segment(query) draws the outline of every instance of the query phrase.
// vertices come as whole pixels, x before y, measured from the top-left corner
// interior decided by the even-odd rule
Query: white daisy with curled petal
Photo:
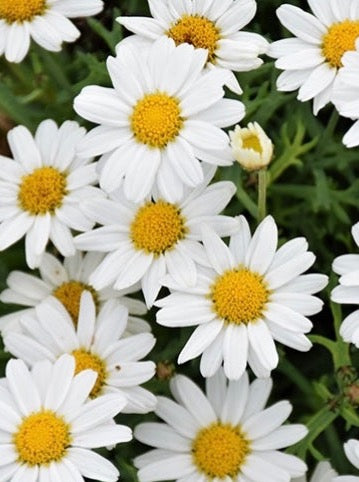
[[[206,395],[187,377],[180,375],[175,376],[170,383],[171,390],[176,402],[160,395],[155,412],[165,423],[142,423],[135,428],[134,436],[140,441],[156,448],[135,459],[135,465],[139,468],[138,477],[140,482],[152,482],[166,480],[175,480],[179,482],[264,482],[289,482],[290,478],[301,476],[306,472],[307,468],[304,462],[294,456],[279,451],[301,440],[308,432],[304,425],[296,424],[282,425],[292,411],[292,405],[287,401],[281,401],[265,409],[272,385],[271,379],[257,380],[249,384],[247,372],[237,381],[227,381],[221,369],[212,377],[206,380]]]
[[[246,220],[242,215],[239,220],[241,226],[239,232],[231,237],[229,247],[207,226],[203,226],[203,244],[212,268],[199,271],[196,285],[188,289],[180,286],[173,280],[168,279],[166,284],[171,290],[172,294],[154,303],[161,308],[157,314],[157,322],[162,325],[172,327],[193,326],[198,325],[179,355],[178,362],[183,363],[201,355],[200,371],[204,377],[212,376],[223,362],[225,374],[230,379],[237,379],[241,377],[248,363],[258,377],[268,377],[278,363],[278,355],[274,340],[301,351],[308,351],[312,345],[304,333],[311,331],[312,325],[307,316],[321,312],[323,302],[312,295],[327,285],[327,276],[317,274],[301,275],[316,261],[313,253],[307,251],[308,245],[305,238],[296,238],[284,244],[277,250],[278,235],[275,221],[269,216],[262,221],[252,237]]]
[[[153,377],[156,365],[150,361],[141,361],[152,349],[155,343],[155,337],[150,333],[122,337],[128,323],[128,310],[114,299],[107,301],[96,316],[96,307],[90,292],[86,291],[81,295],[81,300],[78,320],[75,326],[70,316],[62,304],[54,298],[49,298],[35,308],[35,314],[23,316],[20,321],[22,332],[8,332],[4,337],[4,343],[9,352],[22,359],[30,366],[43,359],[53,362],[66,353],[73,356],[76,362],[76,374],[88,369],[96,370],[98,376],[90,395],[92,399],[106,393],[121,393],[128,401],[124,411],[128,413],[146,413],[154,408],[156,399],[149,391],[139,386]]]
[[[200,243],[202,237],[200,226],[202,222],[210,224],[220,236],[227,236],[238,231],[238,220],[219,214],[228,203],[235,192],[235,185],[231,182],[220,182],[207,185],[215,172],[211,169],[201,185],[195,189],[186,189],[179,202],[171,202],[161,196],[154,195],[137,204],[127,201],[121,189],[111,194],[111,199],[88,201],[81,206],[87,216],[104,226],[78,236],[75,241],[77,248],[88,251],[95,250],[109,253],[91,275],[88,282],[97,290],[114,284],[114,289],[125,289],[140,281],[148,308],[152,305],[160,290],[164,276],[168,273],[180,284],[194,287],[197,281],[197,264],[208,266],[208,260]],[[172,185],[167,186],[169,196]]]
[[[68,18],[83,17],[98,14],[103,8],[103,2],[99,0],[76,1],[66,0],[0,0],[0,55],[5,54],[6,59],[11,62],[21,62],[28,52],[31,39],[45,49],[52,51],[60,51],[63,42],[73,42],[80,36],[80,32]]]
[[[359,145],[359,88],[357,80],[359,73],[359,51],[347,52],[343,58],[343,66],[338,75],[334,86],[333,101],[340,115],[355,120],[355,122],[343,138],[343,143],[350,148],[355,147]],[[356,43],[357,47],[359,47],[359,39]]]
[[[79,147],[79,155],[84,156],[111,153],[104,159],[100,175],[100,185],[107,193],[119,188],[124,177],[124,191],[127,198],[137,203],[149,195],[155,185],[164,197],[170,186],[177,192],[183,185],[194,187],[201,183],[204,177],[201,161],[214,165],[231,165],[233,161],[227,134],[220,128],[234,124],[244,117],[244,105],[237,100],[225,99],[223,86],[228,78],[228,72],[221,70],[202,72],[208,56],[205,49],[196,49],[187,43],[177,47],[172,39],[164,37],[154,43],[148,50],[128,45],[118,49],[116,58],[108,57],[107,65],[114,88],[91,86],[85,87],[75,99],[74,108],[79,115],[101,125],[94,129],[84,138]]]
[[[123,41],[126,46],[131,42],[141,43],[141,45],[149,45],[162,35],[173,39],[177,46],[187,42],[197,48],[207,49],[207,67],[239,72],[249,71],[257,68],[264,62],[257,56],[266,53],[269,43],[260,35],[253,33],[240,31],[254,18],[257,6],[256,0],[183,0],[148,0],[149,7],[153,18],[145,17],[132,17],[121,16],[117,20],[130,31],[138,35],[129,37]],[[236,77],[232,74],[226,85],[237,94],[241,94],[241,90]]]
[[[45,120],[39,125],[34,138],[26,127],[18,126],[8,132],[8,141],[15,160],[0,155],[0,251],[4,250],[25,236],[26,262],[31,269],[40,265],[47,244],[50,239],[63,256],[73,256],[75,252],[71,230],[86,231],[92,228],[93,224],[79,209],[79,203],[82,199],[103,197],[101,190],[92,186],[97,180],[95,165],[90,159],[79,159],[76,155],[76,147],[87,131],[75,122],[66,121],[58,128],[53,120]]]
[[[66,308],[75,323],[78,319],[81,295],[84,290],[90,290],[98,310],[108,299],[116,298],[120,303],[128,308],[130,314],[126,331],[134,334],[151,330],[149,324],[139,317],[145,315],[147,311],[146,306],[142,301],[126,296],[140,289],[139,285],[129,289],[120,291],[109,288],[96,291],[89,283],[89,277],[102,261],[105,255],[101,253],[82,253],[77,250],[74,256],[66,257],[62,263],[53,254],[45,253],[39,266],[40,278],[31,274],[12,270],[7,279],[8,288],[2,291],[0,295],[0,302],[33,307],[16,311],[0,317],[0,328],[3,333],[19,329],[19,318],[24,314],[31,313],[34,307],[51,295],[55,296]]]
[[[271,44],[268,55],[278,59],[275,66],[285,71],[278,77],[277,84],[278,90],[285,91],[293,91],[299,89],[298,99],[303,102],[314,99],[313,110],[315,114],[329,102],[333,101],[333,86],[338,72],[343,65],[343,57],[346,52],[355,50],[355,43],[359,35],[359,5],[357,0],[307,0],[314,15],[310,14],[295,6],[287,4],[281,5],[277,10],[277,14],[282,24],[297,37],[280,40]]]
[[[331,299],[335,302],[341,304],[352,304],[359,305],[359,296],[358,292],[359,280],[359,254],[349,254],[345,255],[342,255],[336,258],[333,263],[333,271],[339,275],[339,286],[335,287],[331,294]],[[340,333],[344,340],[349,343],[352,343],[359,348],[359,308],[344,319],[340,328]],[[355,243],[359,248],[359,222],[352,227],[352,233]]]
[[[337,472],[333,469],[330,463],[326,461],[318,463],[316,467],[312,476],[310,479],[310,482],[359,482],[359,477],[351,476],[338,476]],[[307,478],[304,476],[302,477],[293,479],[293,482],[306,482]]]
[[[53,364],[46,360],[35,364],[30,372],[22,360],[10,360],[6,367],[6,378],[0,390],[0,427],[1,431],[0,454],[1,458],[0,477],[4,481],[44,482],[73,481],[84,482],[84,477],[105,482],[117,482],[119,475],[117,468],[104,457],[90,450],[132,440],[130,427],[114,424],[113,418],[122,410],[127,400],[119,394],[108,394],[89,401],[88,396],[96,381],[96,373],[90,369],[75,375],[75,361],[72,356],[64,355]]]
[[[358,469],[359,469],[359,440],[351,439],[345,443],[344,446],[344,450],[347,457],[352,464]],[[347,482],[350,482],[359,481],[359,477],[348,477]]]

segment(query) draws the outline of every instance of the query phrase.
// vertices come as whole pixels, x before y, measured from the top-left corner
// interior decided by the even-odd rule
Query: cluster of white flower
[[[327,275],[305,274],[316,259],[303,236],[278,245],[278,228],[273,218],[267,215],[252,235],[246,218],[221,215],[237,189],[232,182],[212,182],[218,166],[231,166],[237,156],[247,170],[265,168],[272,156],[273,145],[258,124],[236,129],[229,136],[223,129],[242,121],[246,109],[241,101],[225,98],[225,86],[238,95],[242,91],[234,73],[258,68],[269,45],[261,35],[240,31],[256,14],[256,0],[148,0],[152,18],[119,17],[118,21],[134,34],[118,44],[115,56],[106,60],[113,87],[88,86],[74,99],[75,112],[98,126],[88,132],[71,120],[58,127],[52,119],[41,122],[34,136],[23,126],[14,127],[7,136],[13,159],[0,156],[0,250],[6,249],[24,237],[27,266],[39,270],[39,276],[17,271],[10,273],[0,301],[26,307],[1,318],[0,325],[6,350],[19,359],[9,361],[0,389],[0,480],[34,482],[83,481],[83,477],[110,482],[118,480],[119,472],[109,461],[88,449],[111,446],[132,439],[131,429],[113,422],[118,412],[143,414],[153,410],[166,423],[142,423],[135,428],[134,437],[155,449],[135,459],[140,482],[175,479],[179,482],[285,482],[306,475],[307,465],[297,457],[279,451],[305,438],[308,429],[302,424],[283,425],[293,408],[287,400],[265,408],[272,385],[270,374],[278,365],[277,342],[304,353],[312,347],[306,335],[313,326],[308,317],[321,311],[323,302],[313,295],[327,286]],[[356,117],[354,105],[348,106],[343,95],[333,95],[334,78],[357,89],[355,63],[359,64],[359,53],[344,53],[355,35],[359,37],[359,7],[356,0],[311,0],[310,4],[320,21],[292,6],[283,6],[278,10],[281,21],[301,38],[278,41],[270,46],[270,54],[279,57],[277,66],[289,70],[278,79],[281,90],[300,88],[300,100],[315,98],[315,111],[334,98],[344,115]],[[0,51],[11,61],[21,61],[28,49],[30,36],[47,50],[58,50],[62,41],[74,41],[79,32],[65,17],[95,14],[103,8],[101,0],[0,0]],[[177,358],[180,365],[201,355],[200,372],[206,379],[206,395],[187,377],[178,374],[169,382],[175,401],[157,396],[140,386],[155,375],[155,363],[143,360],[156,344],[149,324],[141,318],[152,305],[159,307],[156,322],[167,327],[196,327]],[[359,259],[350,255],[336,259],[333,270],[341,275],[340,286],[333,291],[333,301],[358,304]],[[342,337],[359,347],[359,315],[356,311],[342,324]],[[338,477],[326,462],[318,467],[312,481],[358,481],[354,476]],[[349,460],[359,468],[359,441],[351,440],[344,446]],[[247,364],[258,379],[249,383]],[[167,296],[158,299],[161,288],[167,289]],[[337,52],[338,37],[343,44],[343,52]],[[354,227],[354,236],[359,246],[358,227]]]
[[[281,5],[277,11],[278,18],[284,27],[297,37],[272,42],[268,54],[277,59],[275,65],[284,71],[279,77],[277,83],[278,89],[282,91],[293,91],[298,89],[298,99],[303,102],[313,99],[313,110],[316,115],[327,103],[332,102],[341,115],[356,121],[344,137],[343,142],[348,147],[359,146],[359,84],[357,80],[359,72],[359,4],[357,0],[307,0],[313,15],[295,6],[287,4]]]

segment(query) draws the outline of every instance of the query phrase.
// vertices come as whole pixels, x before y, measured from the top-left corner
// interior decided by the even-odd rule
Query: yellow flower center
[[[183,125],[183,118],[182,118],[178,100],[164,93],[158,92],[159,93],[148,94],[138,101],[134,108],[130,121],[133,133],[138,142],[142,143],[154,148],[163,148],[177,137]]]
[[[215,52],[217,48],[217,44],[220,38],[220,34],[219,30],[212,21],[204,17],[197,15],[185,15],[180,19],[166,32],[166,35],[174,40],[177,46],[183,43],[188,43],[192,45],[196,48],[203,48],[208,50],[208,61],[213,62],[215,58]]]
[[[105,362],[101,358],[96,355],[89,352],[83,349],[74,350],[71,354],[74,356],[76,363],[75,374],[77,374],[84,370],[89,369],[93,370],[97,373],[97,377],[96,382],[90,394],[90,398],[95,398],[99,396],[105,383],[107,376],[107,371]]]
[[[187,231],[185,224],[185,220],[181,214],[180,210],[176,205],[160,200],[156,202],[150,202],[139,208],[133,221],[130,228],[131,237],[136,249],[144,251],[149,254],[151,253],[158,256],[168,250],[172,249],[178,241],[184,238]]]
[[[262,154],[263,150],[259,139],[257,135],[253,134],[249,134],[243,138],[242,141],[242,145],[244,149],[252,149],[260,154]]]
[[[80,306],[80,302],[82,293],[86,290],[91,293],[96,306],[98,306],[98,295],[92,286],[86,284],[79,281],[72,280],[62,284],[53,291],[53,295],[62,303],[70,315],[73,321],[75,326],[77,326]]]
[[[55,209],[61,206],[63,199],[66,194],[66,175],[52,167],[43,167],[33,171],[32,173],[24,176],[20,185],[18,195],[18,200],[22,210],[27,211],[33,215],[45,214],[49,212],[54,213]]]
[[[195,464],[200,471],[210,478],[215,478],[236,477],[240,470],[250,450],[249,443],[241,433],[239,429],[228,425],[224,425],[217,423],[203,429],[197,434],[192,446],[192,452]]]
[[[37,15],[43,15],[47,7],[47,0],[0,0],[0,19],[4,19],[8,23],[30,21]]]
[[[213,304],[213,308],[219,317],[229,323],[239,324],[253,322],[259,319],[262,315],[263,310],[269,298],[269,292],[262,276],[245,268],[241,268],[227,271],[216,279],[211,289],[210,298]]]
[[[70,429],[64,420],[50,410],[45,410],[30,415],[23,420],[18,430],[13,439],[18,456],[19,462],[27,464],[31,466],[40,465],[47,465],[51,463],[60,461],[64,456],[71,442]]]
[[[359,21],[346,20],[339,23],[333,24],[328,30],[323,39],[322,48],[323,54],[332,67],[338,68],[342,67],[342,56],[348,51],[355,51],[355,42],[359,35]]]

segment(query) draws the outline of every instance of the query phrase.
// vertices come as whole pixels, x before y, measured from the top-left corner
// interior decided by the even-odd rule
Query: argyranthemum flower
[[[157,314],[157,322],[163,326],[178,327],[198,325],[179,355],[178,362],[183,363],[202,354],[200,367],[202,375],[207,377],[213,375],[223,361],[225,374],[230,379],[238,379],[243,373],[248,362],[257,377],[267,377],[278,364],[278,356],[274,340],[301,351],[308,351],[312,344],[304,334],[311,330],[312,324],[307,316],[320,312],[323,302],[312,295],[322,289],[327,283],[327,277],[319,274],[301,275],[316,261],[313,253],[307,251],[308,244],[304,238],[296,238],[286,243],[277,250],[278,235],[275,221],[269,216],[262,222],[252,237],[245,217],[240,216],[239,221],[241,225],[239,232],[231,237],[229,247],[207,226],[203,226],[203,241],[206,253],[212,268],[199,271],[196,286],[186,289],[171,281],[165,284],[173,291],[170,295],[155,303],[162,308]]]
[[[250,386],[246,372],[238,381],[227,382],[221,370],[213,377],[206,380],[207,396],[191,380],[179,374],[171,380],[171,390],[176,402],[164,397],[158,397],[158,402],[155,412],[166,423],[142,423],[135,428],[135,438],[156,448],[135,459],[135,464],[139,468],[138,477],[141,482],[150,482],[168,480],[195,482],[207,482],[218,481],[289,482],[290,478],[303,475],[307,469],[305,463],[295,456],[278,451],[303,439],[307,432],[306,426],[297,424],[282,425],[291,412],[293,406],[287,401],[281,401],[265,409],[271,388],[271,380],[256,380]]]
[[[333,271],[339,275],[339,286],[335,287],[331,294],[331,299],[335,302],[341,304],[359,304],[358,288],[359,282],[358,276],[359,274],[359,254],[349,254],[345,255],[342,255],[336,258],[333,263]],[[340,333],[344,340],[344,341],[354,343],[359,349],[359,308],[344,319],[340,328]],[[352,227],[352,233],[355,243],[359,248],[359,222]]]
[[[354,439],[350,440],[344,444],[344,450],[347,457],[352,464],[358,469],[359,469],[359,441]],[[359,481],[359,477],[352,477],[353,481],[354,482],[354,479]]]
[[[144,296],[148,307],[152,305],[160,290],[164,276],[168,273],[180,284],[195,286],[197,277],[196,263],[207,266],[208,260],[200,244],[202,238],[200,224],[204,222],[212,226],[220,236],[228,236],[238,230],[238,223],[235,219],[218,214],[225,208],[235,191],[233,182],[221,182],[207,185],[214,172],[211,170],[210,176],[195,190],[187,190],[179,203],[171,203],[161,197],[148,198],[141,203],[131,203],[125,199],[122,189],[112,193],[111,199],[85,202],[81,209],[103,227],[78,236],[75,242],[79,249],[104,251],[108,253],[105,258],[90,276],[89,283],[97,289],[114,284],[114,289],[124,289],[140,281]],[[169,190],[173,187],[168,185]]]
[[[7,279],[8,288],[1,292],[0,299],[3,303],[9,303],[34,307],[51,295],[55,296],[66,308],[74,322],[77,323],[79,312],[81,294],[86,290],[91,293],[98,310],[104,302],[115,297],[120,303],[128,308],[129,312],[127,331],[134,334],[151,330],[148,323],[137,317],[146,314],[147,310],[145,305],[142,301],[126,296],[140,289],[139,285],[129,289],[120,291],[109,288],[96,291],[90,284],[89,279],[90,275],[98,266],[105,256],[101,253],[82,253],[77,250],[74,256],[66,257],[62,263],[53,255],[45,253],[39,266],[40,278],[30,274],[18,271],[11,272]],[[5,331],[18,329],[19,318],[24,314],[32,313],[33,307],[13,312],[0,318],[0,328],[4,335]]]
[[[63,42],[73,42],[80,36],[80,32],[68,18],[83,17],[97,14],[103,9],[103,2],[99,0],[92,0],[72,2],[68,0],[1,0],[0,5],[0,55],[5,54],[6,59],[11,62],[21,62],[28,52],[31,39],[47,50],[54,51],[59,51]]]
[[[234,130],[229,132],[233,154],[238,163],[246,170],[251,171],[262,169],[270,163],[273,155],[273,143],[262,128],[257,122],[249,123],[248,126],[244,128],[237,125]]]
[[[359,87],[356,81],[357,77],[359,74],[359,51],[345,53],[343,57],[343,66],[338,75],[334,87],[333,102],[341,116],[348,117],[356,122],[353,125],[345,135],[342,142],[349,148],[359,146],[359,105],[358,101],[359,97]],[[359,48],[359,40],[355,43]]]
[[[96,316],[96,307],[90,292],[86,291],[82,294],[78,320],[76,327],[70,316],[62,304],[54,298],[50,298],[35,308],[36,314],[23,316],[20,321],[23,333],[9,331],[4,337],[4,343],[9,352],[22,359],[30,366],[43,359],[53,362],[66,353],[73,356],[76,362],[76,374],[88,369],[95,370],[98,376],[90,395],[92,399],[106,393],[121,393],[128,401],[124,411],[129,412],[145,413],[153,409],[156,399],[149,391],[139,386],[154,376],[155,364],[150,361],[141,361],[152,349],[155,343],[155,337],[150,333],[144,333],[123,338],[128,319],[128,310],[114,299],[107,301]]]
[[[132,437],[131,431],[128,427],[114,424],[113,419],[123,408],[126,403],[125,398],[119,394],[102,395],[95,400],[88,401],[88,396],[96,380],[96,373],[89,369],[75,376],[75,359],[65,354],[52,364],[48,361],[38,362],[30,372],[22,360],[9,360],[6,369],[6,381],[0,393],[0,427],[2,436],[0,445],[1,463],[0,473],[2,480],[32,482],[84,481],[84,477],[105,482],[117,482],[119,475],[117,468],[104,457],[91,450],[92,449],[129,441]]]
[[[267,41],[260,35],[253,33],[239,31],[253,19],[257,6],[255,0],[216,0],[209,2],[205,0],[194,1],[190,0],[183,1],[177,0],[148,0],[149,7],[153,18],[143,17],[132,17],[121,16],[117,20],[129,30],[137,35],[125,39],[126,46],[131,42],[141,41],[142,46],[146,40],[149,45],[158,38],[164,35],[174,40],[177,46],[187,42],[195,47],[207,50],[207,66],[211,68],[220,68],[240,72],[252,70],[257,68],[264,62],[257,56],[265,53],[268,47]],[[241,91],[236,77],[232,74],[227,84],[229,88],[240,95]]]
[[[331,466],[329,462],[325,461],[319,463],[316,467],[312,477],[308,479],[304,476],[299,478],[294,479],[293,482],[305,482],[310,479],[310,482],[333,482],[337,480],[337,474]]]
[[[84,137],[86,131],[75,122],[67,121],[58,128],[53,120],[45,120],[39,125],[34,138],[26,127],[18,126],[8,132],[8,141],[15,160],[0,155],[0,250],[4,250],[26,235],[25,241],[26,261],[30,269],[40,265],[49,238],[63,256],[73,256],[75,252],[71,230],[84,231],[91,229],[93,224],[78,208],[80,201],[89,197],[94,198],[102,197],[101,191],[93,186],[97,179],[94,163],[90,163],[91,159],[78,159],[75,152],[78,142]]]
[[[285,71],[278,77],[277,84],[278,90],[285,91],[291,91],[299,89],[298,98],[302,102],[314,99],[313,110],[315,114],[329,102],[333,100],[333,87],[336,76],[343,63],[343,57],[346,52],[355,50],[355,43],[359,35],[359,10],[357,1],[329,0],[307,0],[314,15],[288,4],[282,5],[277,9],[277,14],[282,24],[297,37],[280,40],[271,44],[268,54],[277,59],[276,66]]]
[[[207,51],[185,44],[176,47],[174,40],[163,37],[146,50],[129,46],[118,49],[116,58],[110,57],[106,63],[115,89],[92,86],[85,87],[73,103],[76,112],[88,120],[101,124],[90,132],[81,143],[78,153],[83,156],[112,153],[104,159],[100,175],[100,185],[107,193],[119,188],[124,177],[124,191],[127,198],[136,202],[143,200],[156,185],[162,197],[171,189],[178,191],[182,185],[193,187],[202,182],[204,176],[200,160],[213,165],[231,165],[233,161],[228,136],[221,128],[233,125],[244,116],[244,107],[241,102],[223,98],[224,93],[223,86],[229,74],[222,70],[202,73],[207,57]]]

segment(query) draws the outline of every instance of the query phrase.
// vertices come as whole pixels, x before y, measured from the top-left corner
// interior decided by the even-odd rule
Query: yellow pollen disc
[[[177,137],[183,125],[183,120],[179,105],[179,100],[164,93],[159,93],[148,94],[138,101],[134,108],[130,119],[131,123],[131,127],[137,141],[154,148],[163,148]]]
[[[210,295],[213,304],[213,308],[217,314],[219,318],[223,319],[228,323],[232,323],[237,324],[253,322],[260,318],[266,303],[269,297],[269,292],[264,281],[262,276],[245,268],[235,270],[229,270],[217,278],[212,287]]]
[[[144,251],[149,254],[151,253],[157,256],[174,247],[177,242],[185,237],[187,230],[185,226],[185,221],[179,209],[176,205],[160,200],[155,203],[151,202],[144,205],[138,210],[130,228],[131,237],[136,249]]]
[[[63,199],[66,194],[66,175],[52,167],[43,167],[33,171],[32,173],[24,176],[19,187],[18,198],[19,203],[22,210],[27,211],[33,215],[37,215],[49,213],[54,213],[55,209],[61,206]]]
[[[217,48],[217,43],[220,38],[220,34],[219,30],[211,20],[197,15],[185,15],[180,19],[166,32],[166,35],[174,40],[177,46],[183,43],[188,43],[192,45],[196,48],[203,48],[208,50],[208,61],[213,62],[215,58],[215,52]]]
[[[70,432],[69,427],[62,418],[51,411],[46,410],[30,415],[23,420],[17,432],[14,436],[13,441],[16,450],[18,454],[18,461],[32,466],[39,465],[47,465],[54,461],[57,462],[63,458],[71,442]]]
[[[71,280],[62,284],[53,291],[53,295],[61,302],[69,313],[76,327],[79,314],[81,295],[86,290],[91,293],[96,306],[98,306],[98,295],[92,286],[86,284],[78,281]]]
[[[345,20],[345,21],[338,23],[332,25],[324,36],[322,47],[323,54],[332,67],[338,68],[342,67],[342,56],[348,51],[355,51],[355,42],[359,35],[359,21]]]
[[[194,440],[192,447],[192,451],[194,462],[198,469],[210,478],[215,478],[236,477],[240,470],[250,450],[248,442],[237,428],[231,426],[218,423],[203,429],[199,432]]]
[[[0,19],[4,20],[8,23],[20,22],[29,21],[33,19],[36,15],[43,15],[47,7],[47,0],[0,0]]]
[[[260,154],[263,152],[261,144],[259,140],[258,136],[251,134],[243,139],[242,138],[243,148],[246,149],[252,149],[254,150]]]
[[[90,394],[90,398],[96,398],[101,392],[106,380],[107,376],[107,372],[105,362],[98,356],[87,351],[82,349],[77,349],[79,350],[75,350],[71,353],[74,357],[76,362],[75,374],[77,374],[84,370],[89,369],[94,370],[98,375],[94,386]]]

